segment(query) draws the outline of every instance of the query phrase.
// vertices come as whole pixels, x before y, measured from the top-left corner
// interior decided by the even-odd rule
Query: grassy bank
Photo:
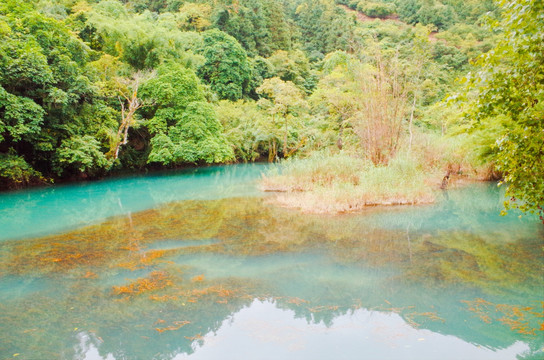
[[[310,158],[286,161],[262,179],[261,186],[263,190],[279,192],[270,200],[281,206],[297,208],[305,212],[318,213],[337,213],[357,211],[367,206],[388,205],[402,205],[432,203],[434,199],[434,193],[441,185],[441,174],[439,170],[431,171],[412,158],[405,156],[398,156],[390,161],[387,166],[377,166],[365,160],[343,152],[333,154],[326,152],[314,153]]]

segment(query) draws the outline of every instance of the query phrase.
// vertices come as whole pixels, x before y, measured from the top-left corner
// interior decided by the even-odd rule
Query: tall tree
[[[403,125],[407,110],[408,89],[397,55],[391,59],[385,59],[378,53],[375,66],[371,68],[363,68],[358,75],[358,82],[361,87],[360,110],[354,121],[354,128],[361,141],[366,156],[375,164],[387,164],[396,153],[400,145]]]
[[[298,117],[300,110],[307,106],[303,98],[301,91],[290,81],[285,82],[278,77],[274,77],[269,79],[264,80],[262,85],[256,91],[264,97],[259,102],[260,106],[267,110],[271,116],[274,127],[278,125],[283,127],[283,156],[286,157],[289,155],[288,148],[288,143],[289,125]],[[269,160],[273,160],[276,155],[276,144],[274,138],[269,156]]]
[[[147,127],[152,135],[151,142],[151,150],[148,161],[169,165],[204,162],[211,163],[227,161],[233,159],[233,152],[227,143],[223,133],[221,124],[217,119],[213,106],[205,102],[204,89],[194,72],[174,63],[167,63],[157,69],[157,76],[143,84],[140,93],[143,98],[153,99],[155,105],[150,108],[153,115],[151,119],[147,121]]]
[[[249,87],[251,76],[251,70],[246,52],[236,40],[235,38],[217,29],[213,29],[203,33],[204,43],[201,50],[202,54],[206,59],[206,62],[199,68],[198,73],[211,87],[218,95],[221,99],[236,100],[248,95],[250,91]]]

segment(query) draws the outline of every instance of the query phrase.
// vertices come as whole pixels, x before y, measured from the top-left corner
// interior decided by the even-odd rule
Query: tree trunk
[[[413,139],[413,130],[412,128],[413,124],[413,120],[416,104],[417,98],[415,92],[414,93],[412,107],[410,116],[409,125],[409,146],[408,151],[411,152]]]

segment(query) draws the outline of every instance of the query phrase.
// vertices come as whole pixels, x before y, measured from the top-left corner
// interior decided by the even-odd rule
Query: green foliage
[[[449,45],[442,42],[437,42],[434,46],[432,52],[433,57],[438,63],[443,64],[448,67],[448,69],[456,70],[460,70],[468,64],[468,57],[464,54],[457,48]]]
[[[215,26],[219,29],[234,37],[244,48],[251,56],[259,55],[265,57],[270,55],[274,51],[282,49],[290,49],[291,45],[290,29],[281,4],[273,0],[243,0],[238,2],[235,6],[225,1],[226,4],[215,9]]]
[[[62,141],[61,145],[57,150],[58,171],[60,175],[67,167],[78,171],[82,173],[92,174],[97,171],[111,166],[111,162],[106,157],[101,148],[99,141],[90,135],[78,136],[77,135]]]
[[[32,100],[28,98],[14,95],[9,93],[0,85],[0,142],[7,138],[14,142],[20,141],[23,137],[30,136],[39,132],[43,121],[44,111],[41,107]]]
[[[216,118],[215,112],[210,104],[203,102],[192,102],[187,107],[178,123],[170,127],[167,135],[161,132],[151,140],[151,152],[147,162],[158,162],[164,165],[175,164],[204,162],[209,163],[225,162],[233,159],[233,153],[222,133],[222,127]]]
[[[204,90],[199,80],[193,71],[173,63],[168,63],[157,69],[157,76],[143,84],[140,93],[143,97],[154,101],[155,105],[151,111],[154,115],[145,123],[152,135],[151,142],[151,151],[148,158],[148,162],[156,162],[166,165],[175,165],[185,163],[197,163],[201,162],[212,163],[228,161],[233,158],[232,150],[228,145],[222,133],[223,129],[218,121],[211,105],[205,102]]]
[[[204,100],[204,90],[200,82],[195,73],[191,70],[183,67],[174,63],[167,63],[157,69],[157,76],[142,84],[140,91],[140,95],[145,99],[150,99],[155,103],[154,112],[150,119],[146,124],[151,134],[161,132],[165,132],[168,127],[174,125],[179,122],[187,106],[192,102]]]
[[[289,81],[295,84],[300,88],[308,91],[312,90],[311,88],[305,89],[306,82],[310,76],[310,67],[307,56],[300,50],[295,50],[290,52],[279,50],[270,56],[269,61],[273,67],[275,76],[279,77],[282,81]]]
[[[420,23],[424,25],[433,25],[440,29],[445,29],[457,21],[457,15],[454,9],[450,6],[434,0],[427,1],[421,0],[398,0],[397,5],[398,13],[401,19],[411,24]]]
[[[323,55],[336,50],[349,50],[355,48],[356,38],[354,33],[356,22],[354,17],[348,15],[331,0],[322,1],[318,0],[302,0],[296,9],[295,20],[300,28],[301,36],[301,41],[304,45],[305,49],[310,53],[314,51]]]
[[[281,137],[277,130],[272,127],[267,114],[260,110],[255,102],[245,102],[240,100],[236,102],[220,101],[215,108],[218,118],[224,129],[226,138],[228,142],[233,148],[235,158],[246,162],[255,160],[268,154],[270,150],[269,147],[273,138],[277,140]]]
[[[215,29],[203,32],[203,38],[204,42],[201,51],[206,61],[198,70],[199,76],[211,86],[211,89],[217,93],[220,99],[237,100],[250,93],[249,85],[251,76],[251,71],[245,50],[240,45],[233,37],[221,31]]]
[[[30,167],[45,173],[52,172],[54,166],[55,152],[62,142],[75,134],[95,136],[96,126],[84,127],[93,121],[88,119],[76,125],[75,119],[82,120],[86,117],[85,113],[92,102],[98,107],[104,105],[97,97],[96,89],[86,71],[85,66],[89,60],[89,50],[66,26],[63,22],[44,16],[33,9],[31,4],[26,4],[16,1],[8,1],[0,10],[2,17],[4,37],[0,49],[0,140],[2,140],[2,149],[13,148],[19,151],[16,155],[27,160]],[[68,159],[61,166],[69,166]]]
[[[496,24],[503,32],[503,36],[494,49],[478,59],[479,72],[470,77],[469,90],[478,91],[469,113],[484,127],[495,117],[502,117],[504,126],[502,133],[496,144],[496,154],[492,158],[496,163],[497,169],[504,173],[504,181],[507,185],[506,195],[512,199],[505,203],[506,208],[516,207],[524,211],[542,210],[544,202],[544,119],[544,106],[542,101],[544,94],[544,5],[541,1],[529,0],[502,1],[502,20]]]
[[[211,25],[210,19],[211,13],[211,9],[210,5],[206,4],[199,4],[187,2],[183,4],[179,11],[180,12],[179,27],[184,30],[203,31]]]
[[[195,51],[201,44],[200,36],[195,34],[180,32],[177,27],[184,27],[187,22],[184,14],[180,13],[176,15],[167,13],[157,17],[147,11],[140,14],[129,14],[121,3],[115,0],[107,0],[99,3],[89,12],[83,14],[80,35],[84,40],[91,44],[95,50],[103,51],[110,55],[117,56],[122,60],[138,70],[158,67],[163,60],[187,61],[184,59],[191,56],[187,51]]]
[[[495,35],[479,26],[484,13],[495,9],[490,0],[400,0],[396,1],[324,0],[298,0],[287,2],[272,0],[202,0],[191,2],[176,0],[104,0],[100,1],[50,0],[29,1],[7,0],[0,4],[0,156],[15,158],[22,173],[36,169],[47,176],[62,177],[106,174],[110,171],[156,163],[166,166],[205,162],[210,163],[235,160],[250,161],[268,156],[271,161],[279,155],[307,154],[317,149],[337,146],[360,151],[361,146],[355,134],[353,123],[362,114],[365,90],[361,75],[364,64],[376,65],[376,58],[397,59],[399,67],[398,81],[406,86],[406,98],[411,100],[414,125],[446,133],[458,118],[450,113],[433,112],[434,104],[455,88],[452,80],[471,68],[470,61],[493,46]],[[337,3],[361,10],[370,16],[386,18],[397,12],[404,22],[431,24],[425,31],[442,30],[432,34],[400,21],[371,21]],[[401,144],[407,128],[402,122],[397,128]],[[421,38],[430,43],[423,52],[432,56],[421,57]],[[481,134],[488,146],[496,131]],[[509,136],[523,138],[524,125]],[[118,151],[121,143],[124,149],[118,160],[112,161]],[[137,74],[150,74],[146,79],[133,79]],[[508,130],[517,128],[501,121]],[[492,149],[486,154],[498,154],[498,149]]]
[[[44,180],[41,174],[30,166],[21,156],[17,156],[15,151],[12,148],[8,153],[4,154],[0,153],[0,184],[6,187],[15,188],[23,187],[32,183],[36,183],[43,182]]]
[[[394,14],[396,10],[395,4],[391,3],[387,3],[364,1],[360,1],[357,5],[356,9],[362,12],[366,15],[370,17],[385,18]]]
[[[271,117],[272,125],[274,128],[279,127],[283,127],[283,153],[284,157],[290,156],[289,147],[290,134],[295,130],[295,138],[298,138],[296,131],[301,125],[300,121],[307,106],[302,94],[298,88],[290,81],[285,82],[277,77],[265,80],[261,86],[256,91],[264,97],[259,100],[259,106],[265,110]],[[276,156],[275,139],[273,139],[273,145],[269,155],[270,160]]]

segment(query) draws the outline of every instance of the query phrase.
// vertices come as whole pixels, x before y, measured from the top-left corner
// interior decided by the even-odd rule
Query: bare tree
[[[137,110],[143,107],[153,105],[155,102],[148,100],[142,100],[138,95],[139,86],[145,81],[155,76],[155,72],[143,72],[139,71],[132,76],[132,78],[121,78],[117,80],[118,97],[121,107],[121,121],[117,133],[113,138],[108,155],[112,157],[114,160],[118,158],[120,147],[127,144],[128,140],[128,132],[130,127],[134,125],[136,121],[135,116]]]
[[[375,65],[372,69],[366,68],[362,69],[358,75],[361,88],[360,109],[354,119],[354,129],[360,139],[366,155],[374,164],[386,164],[395,154],[399,148],[403,122],[407,113],[408,106],[407,102],[408,94],[408,88],[397,56],[387,61],[383,60],[378,54]]]

